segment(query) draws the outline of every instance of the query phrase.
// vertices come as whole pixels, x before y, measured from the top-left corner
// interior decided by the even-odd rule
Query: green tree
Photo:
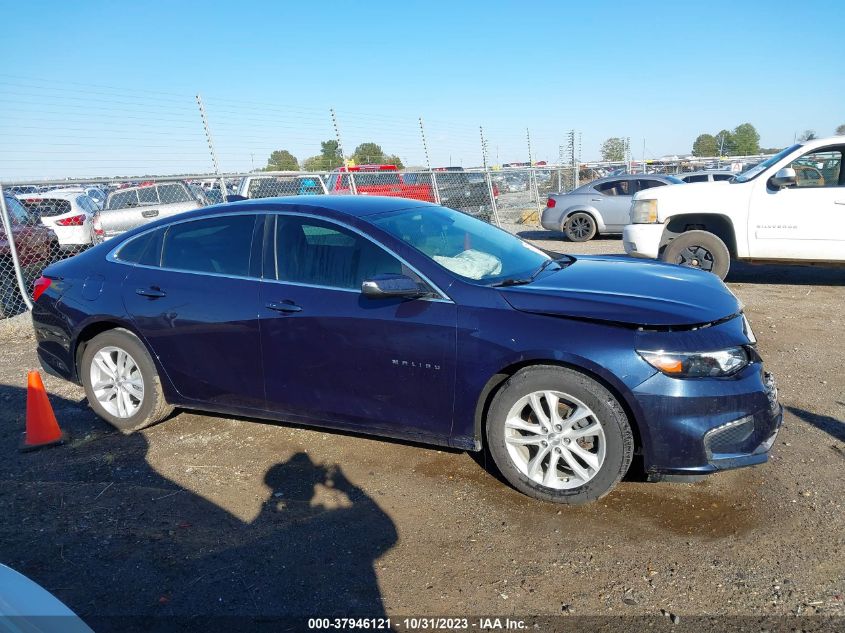
[[[322,155],[318,155],[309,157],[303,160],[302,166],[303,170],[308,171],[323,171],[327,170],[326,161]]]
[[[399,169],[404,169],[404,165],[400,157],[396,155],[389,155],[385,157],[385,164],[390,164],[395,165]]]
[[[625,140],[618,137],[610,137],[601,146],[601,150],[602,160],[607,161],[612,161],[616,162],[625,160]]]
[[[368,142],[358,145],[353,153],[352,158],[356,164],[371,164],[383,162],[385,157],[382,148],[378,144],[371,142]]]
[[[842,124],[837,127],[835,131],[836,135],[845,135],[845,124]]]
[[[814,130],[806,129],[802,134],[798,136],[798,141],[806,141],[813,140],[818,138]]]
[[[713,135],[705,133],[698,136],[692,146],[692,155],[699,157],[710,157],[717,156],[719,152],[719,144],[717,140]]]
[[[265,171],[299,171],[299,164],[296,158],[287,150],[276,150],[270,154]]]
[[[736,155],[751,155],[759,153],[760,146],[759,144],[760,136],[752,124],[748,123],[744,123],[736,127],[733,132],[733,149]]]
[[[319,157],[321,162],[319,169],[324,170],[331,170],[343,165],[343,157],[340,151],[339,145],[337,140],[329,140],[321,142],[321,153]]]
[[[733,154],[734,143],[733,134],[727,130],[722,130],[716,135],[716,139],[720,156],[729,156]]]

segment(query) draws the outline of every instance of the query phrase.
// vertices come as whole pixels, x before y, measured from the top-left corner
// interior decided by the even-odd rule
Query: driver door
[[[407,435],[448,437],[451,431],[456,359],[456,305],[446,298],[427,299],[369,298],[360,293],[363,280],[381,273],[399,273],[423,278],[386,250],[350,227],[323,219],[282,213],[270,215],[265,234],[264,278],[260,290],[260,320],[267,405],[270,410],[335,425]]]
[[[749,251],[752,258],[779,259],[802,259],[820,261],[845,261],[845,174],[842,169],[844,144],[812,150],[787,165],[795,170],[798,177],[796,185],[780,189],[773,188],[766,180],[761,179],[755,187],[749,212]]]

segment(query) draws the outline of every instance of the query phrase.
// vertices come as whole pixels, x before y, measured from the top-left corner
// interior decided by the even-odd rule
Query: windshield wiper
[[[533,272],[528,278],[508,278],[490,285],[490,287],[503,287],[528,284],[532,282],[545,270],[552,264],[557,264],[561,270],[565,268],[564,263],[567,265],[572,263],[575,260],[571,256],[565,255],[561,257],[544,261],[538,269]]]

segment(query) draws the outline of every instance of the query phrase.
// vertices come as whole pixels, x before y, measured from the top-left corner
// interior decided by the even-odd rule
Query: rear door
[[[138,262],[131,270],[123,285],[124,304],[136,327],[157,356],[176,389],[186,399],[215,408],[229,409],[237,408],[264,409],[264,401],[258,316],[259,276],[256,272],[259,258],[252,255],[254,234],[263,217],[250,214],[231,214],[178,222],[143,235],[149,242],[142,253],[135,249]]]
[[[594,189],[600,194],[591,196],[591,204],[598,210],[607,229],[611,231],[620,231],[628,222],[630,208],[635,186],[635,181],[630,179],[620,179],[597,184]]]
[[[273,411],[321,420],[329,424],[393,432],[448,437],[451,430],[455,371],[456,305],[447,299],[371,299],[361,294],[362,280],[383,273],[402,273],[415,276],[415,272],[389,252],[351,228],[328,220],[298,215],[278,214],[265,239],[265,273],[260,302],[262,340],[268,407]]]

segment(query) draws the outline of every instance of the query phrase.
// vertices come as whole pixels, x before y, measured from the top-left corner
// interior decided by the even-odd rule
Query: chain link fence
[[[571,191],[578,179],[572,167],[492,170],[448,168],[420,171],[400,171],[372,166],[360,166],[313,173],[265,172],[238,174],[184,176],[176,178],[127,178],[9,183],[0,185],[0,319],[14,316],[31,308],[34,282],[50,263],[73,256],[93,246],[143,224],[205,206],[244,199],[322,195],[372,195],[401,197],[441,204],[515,232],[523,225],[537,226],[539,213],[549,193]]]

